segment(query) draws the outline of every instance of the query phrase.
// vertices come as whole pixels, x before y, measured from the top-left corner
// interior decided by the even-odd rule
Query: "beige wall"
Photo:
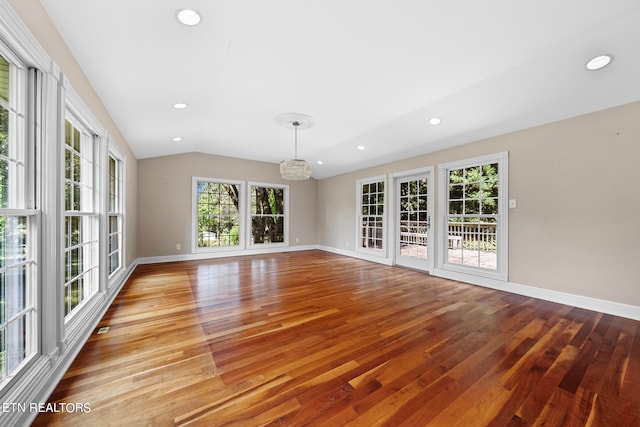
[[[189,153],[139,160],[138,165],[138,248],[140,257],[148,257],[187,254],[191,253],[192,238],[191,231],[192,176],[275,184],[289,184],[290,246],[316,245],[315,227],[316,221],[316,181],[312,179],[305,181],[285,181],[280,177],[278,164],[274,164],[199,153]],[[176,249],[177,243],[181,243],[181,250]]]
[[[382,166],[318,181],[318,245],[352,252],[355,233],[355,180],[359,179],[505,151],[509,151],[509,198],[517,200],[517,209],[509,209],[509,280],[514,283],[640,306],[640,286],[636,269],[640,258],[640,192],[638,188],[640,181],[640,102],[514,133]]]
[[[135,157],[109,114],[65,43],[38,0],[8,0],[8,2],[46,53],[60,69],[66,77],[94,115],[105,128],[118,148],[126,163],[125,180],[125,190],[126,198],[125,202],[126,216],[125,232],[126,236],[125,249],[127,266],[137,258],[136,237],[137,162]]]

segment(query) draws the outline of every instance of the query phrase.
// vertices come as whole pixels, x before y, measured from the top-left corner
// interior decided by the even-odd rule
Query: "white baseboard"
[[[327,252],[359,259],[373,262],[389,266],[393,265],[392,260],[386,257],[378,257],[371,255],[366,254],[353,251],[349,251],[325,246],[318,246],[317,249]]]
[[[432,275],[471,284],[535,298],[557,303],[636,320],[640,320],[640,307],[617,302],[563,292],[510,282],[503,281],[435,268]],[[392,261],[387,258],[379,258],[368,256],[355,252],[318,245],[318,249],[328,252],[392,266]]]
[[[613,301],[600,299],[527,285],[510,282],[506,282],[439,269],[435,269],[434,274],[436,276],[517,294],[575,307],[637,320],[640,320],[640,307],[617,302]]]
[[[148,264],[168,262],[187,261],[222,258],[241,256],[257,255],[262,254],[301,251],[318,249],[317,245],[309,245],[305,246],[297,246],[281,247],[260,249],[238,250],[207,252],[191,254],[180,254],[174,255],[137,258],[137,264]]]

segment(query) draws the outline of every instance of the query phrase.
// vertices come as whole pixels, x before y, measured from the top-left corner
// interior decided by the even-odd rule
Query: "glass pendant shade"
[[[276,122],[282,126],[294,129],[295,140],[295,154],[294,159],[280,161],[280,169],[281,177],[286,180],[305,180],[310,178],[311,172],[311,166],[309,162],[297,158],[297,133],[298,129],[304,129],[309,127],[313,124],[313,120],[307,115],[296,113],[287,113],[276,117]]]
[[[296,159],[290,160],[285,160],[280,163],[280,172],[283,179],[290,180],[305,180],[310,178],[311,172],[311,167],[310,163],[304,160]]]

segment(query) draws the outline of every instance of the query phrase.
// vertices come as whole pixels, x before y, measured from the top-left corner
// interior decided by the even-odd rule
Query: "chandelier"
[[[289,160],[283,160],[280,164],[280,172],[283,179],[288,180],[304,180],[309,179],[311,172],[311,166],[309,162],[297,158],[297,135],[298,129],[303,129],[311,127],[313,125],[313,121],[311,117],[303,114],[295,113],[286,113],[276,117],[276,122],[282,126],[294,129],[295,147],[294,158]]]

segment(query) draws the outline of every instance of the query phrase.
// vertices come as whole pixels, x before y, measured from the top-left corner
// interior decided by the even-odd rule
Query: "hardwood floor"
[[[110,326],[108,334],[92,335],[50,398],[50,402],[81,403],[90,405],[90,412],[42,413],[33,425],[151,425],[396,426],[502,426],[547,425],[640,426],[640,322],[446,280],[402,268],[390,267],[318,251],[139,266],[98,326]]]

